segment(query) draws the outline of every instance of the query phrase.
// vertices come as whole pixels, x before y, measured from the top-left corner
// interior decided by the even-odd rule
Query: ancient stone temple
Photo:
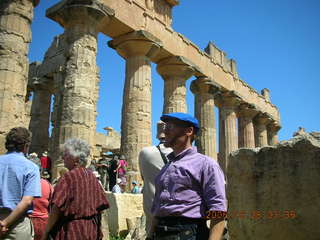
[[[29,126],[33,133],[32,151],[41,152],[48,149],[57,166],[59,157],[59,146],[67,139],[73,137],[82,138],[100,149],[116,148],[127,157],[133,178],[140,176],[137,157],[140,150],[152,143],[151,118],[152,81],[151,62],[157,64],[157,72],[162,76],[164,88],[163,113],[176,112],[187,112],[186,92],[193,91],[195,102],[195,115],[200,121],[201,129],[196,143],[200,151],[218,160],[225,171],[228,165],[228,154],[240,147],[251,147],[273,145],[277,143],[277,133],[280,128],[280,117],[278,109],[271,103],[269,89],[264,89],[261,94],[254,90],[237,75],[236,61],[227,58],[225,53],[210,42],[204,51],[200,49],[186,37],[172,29],[172,9],[180,2],[175,0],[64,0],[46,10],[46,16],[64,28],[64,33],[55,37],[42,62],[32,63],[29,72],[27,54],[33,9],[37,2],[29,0],[5,0],[0,3],[0,143],[3,147],[3,137],[10,128],[18,125]],[[121,146],[100,147],[107,142],[101,139],[97,144],[96,121],[100,77],[96,61],[98,32],[113,38],[108,44],[112,51],[116,51],[126,62],[123,96],[121,132]],[[33,92],[31,112],[27,112],[27,92]],[[113,132],[107,136],[120,142],[120,136]],[[190,90],[186,88],[186,80],[193,79]],[[219,119],[215,119],[214,108],[219,108]],[[216,124],[219,126],[219,137],[217,133]],[[51,122],[52,132],[48,133]],[[27,118],[31,115],[30,125]]]

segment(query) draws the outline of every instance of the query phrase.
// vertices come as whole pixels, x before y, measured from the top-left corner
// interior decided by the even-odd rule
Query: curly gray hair
[[[80,159],[79,160],[79,164],[82,166],[86,167],[86,166],[88,163],[89,158],[90,154],[90,145],[86,142],[84,140],[78,139],[68,139],[64,144],[62,148],[62,150],[63,152],[68,151],[68,152],[72,157]]]

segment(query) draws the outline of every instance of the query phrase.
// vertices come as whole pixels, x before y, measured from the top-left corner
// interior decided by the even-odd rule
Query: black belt
[[[168,216],[166,217],[157,217],[158,221],[158,224],[165,224],[171,226],[169,225],[174,225],[181,224],[179,225],[196,224],[204,224],[206,223],[206,219],[200,218],[192,218],[177,216]]]

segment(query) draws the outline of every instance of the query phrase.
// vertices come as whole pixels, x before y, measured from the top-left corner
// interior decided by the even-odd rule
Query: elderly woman
[[[109,206],[105,193],[92,171],[86,169],[87,162],[90,152],[90,147],[85,141],[77,139],[69,139],[64,145],[62,149],[64,164],[70,171],[64,174],[59,180],[55,187],[51,203],[51,210],[45,233],[44,239],[48,239],[49,235],[55,240],[64,239],[72,240],[75,239],[82,239],[91,240],[102,239],[101,224],[101,211],[108,208]]]

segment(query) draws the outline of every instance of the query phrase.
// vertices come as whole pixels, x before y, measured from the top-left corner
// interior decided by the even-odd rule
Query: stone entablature
[[[156,63],[165,58],[172,56],[182,56],[194,63],[199,67],[200,71],[197,75],[201,76],[202,75],[214,80],[213,81],[224,89],[237,92],[244,102],[254,104],[263,112],[267,112],[275,120],[280,120],[280,116],[277,108],[256,91],[238,77],[234,65],[230,59],[231,64],[222,64],[229,67],[224,67],[217,63],[217,61],[202,50],[188,39],[181,34],[176,32],[170,27],[161,24],[155,19],[153,19],[147,14],[147,10],[125,0],[120,0],[116,1],[110,0],[103,0],[103,3],[115,11],[115,17],[116,21],[111,21],[109,25],[105,27],[105,32],[112,37],[116,37],[132,31],[143,29],[149,32],[162,41],[163,47],[155,60]],[[126,8],[126,12],[122,10]]]

